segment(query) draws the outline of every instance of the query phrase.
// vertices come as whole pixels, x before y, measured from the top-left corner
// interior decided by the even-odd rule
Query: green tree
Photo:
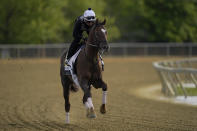
[[[90,7],[95,11],[97,17],[101,20],[107,19],[108,40],[111,42],[115,42],[119,41],[124,42],[128,41],[149,42],[197,42],[197,2],[193,0],[120,0],[82,0],[78,1],[70,0],[0,0],[0,44],[15,43],[53,43],[72,42],[72,33],[75,19],[79,16],[83,14],[86,9]]]
[[[110,6],[106,9],[110,16],[114,17],[115,19],[115,23],[119,30],[121,35],[120,36],[118,41],[138,41],[142,39],[141,37],[143,36],[143,31],[144,31],[139,24],[139,21],[142,21],[143,15],[143,1],[141,0],[108,0],[107,2]]]
[[[68,28],[64,31],[64,35],[68,37],[65,37],[65,41],[71,41],[72,39],[72,34],[74,23],[75,20],[78,16],[83,15],[84,11],[88,9],[89,7],[93,9],[95,11],[96,15],[97,18],[102,21],[102,20],[106,19],[107,20],[107,24],[106,27],[108,31],[108,39],[109,41],[113,41],[114,39],[118,39],[120,35],[119,30],[115,24],[115,19],[114,17],[110,17],[105,11],[108,5],[106,4],[105,0],[88,0],[78,1],[68,0],[67,6],[66,4],[64,8],[65,17],[69,19],[69,28]]]
[[[1,11],[0,20],[0,43],[6,44],[7,43],[11,44],[14,43],[28,43],[26,44],[35,43],[57,42],[61,42],[63,41],[61,35],[62,28],[67,28],[68,24],[65,20],[62,12],[62,8],[65,3],[61,0],[28,0],[1,0],[0,3],[0,13]]]
[[[122,41],[126,41],[161,42],[197,42],[197,34],[196,36],[197,30],[197,2],[192,0],[147,0],[109,0],[106,2],[110,5],[107,11],[113,16],[115,17],[115,22],[117,26],[120,31],[121,36],[119,40]]]
[[[197,40],[197,35],[196,37],[197,29],[197,10],[196,6],[195,1],[183,0],[178,1],[174,0],[156,0],[152,1],[145,1],[145,9],[147,13],[146,12],[145,18],[146,26],[144,26],[144,28],[147,32],[149,34],[147,38],[148,41],[153,41],[158,42],[156,41],[167,42],[196,42]]]

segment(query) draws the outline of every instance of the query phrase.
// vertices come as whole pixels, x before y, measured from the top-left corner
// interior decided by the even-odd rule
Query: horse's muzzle
[[[107,53],[109,49],[109,46],[108,45],[104,45],[103,48]]]
[[[108,52],[109,51],[109,47],[107,43],[107,42],[103,43],[102,43],[100,47],[100,49],[104,51],[104,52]]]

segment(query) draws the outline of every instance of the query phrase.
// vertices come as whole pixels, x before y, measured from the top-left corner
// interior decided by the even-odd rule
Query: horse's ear
[[[96,25],[98,25],[99,21],[100,20],[96,19]]]
[[[101,25],[105,25],[106,23],[106,19],[104,19],[104,20],[101,24]]]

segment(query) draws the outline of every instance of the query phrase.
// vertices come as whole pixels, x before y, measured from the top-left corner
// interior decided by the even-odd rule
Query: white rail
[[[197,58],[189,58],[191,59],[187,59],[175,61],[168,61],[154,62],[153,65],[157,72],[160,78],[162,86],[162,91],[165,95],[170,96],[176,96],[180,95],[180,90],[182,91],[185,97],[185,98],[189,95],[186,89],[188,86],[192,88],[193,87],[197,88]]]

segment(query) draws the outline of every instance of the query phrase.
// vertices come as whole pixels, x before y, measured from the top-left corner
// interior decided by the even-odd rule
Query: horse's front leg
[[[103,93],[102,98],[102,104],[100,108],[100,112],[103,114],[107,113],[106,112],[106,108],[107,98],[107,84],[101,79],[98,80],[94,83],[93,84],[94,87],[97,88],[102,88]]]
[[[91,93],[90,88],[87,81],[84,80],[80,82],[81,87],[84,93],[83,102],[86,108],[87,112],[87,117],[90,118],[96,118],[96,115],[94,110],[94,106],[92,101],[92,97]]]

